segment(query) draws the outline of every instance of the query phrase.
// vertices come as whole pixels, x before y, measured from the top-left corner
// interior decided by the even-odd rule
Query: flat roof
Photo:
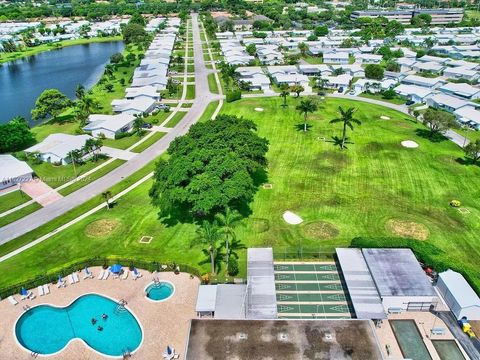
[[[441,279],[460,306],[460,307],[465,308],[474,306],[480,308],[480,299],[462,275],[459,273],[449,269],[445,272],[439,273],[439,278]]]
[[[379,360],[383,358],[374,333],[372,322],[365,320],[229,320],[192,319],[186,354],[186,360],[207,359],[225,359],[248,360],[272,359],[293,360],[304,359],[327,360],[331,359],[340,360]]]
[[[247,319],[273,319],[277,318],[277,312],[276,295],[272,248],[248,248],[247,253]]]
[[[337,248],[336,252],[348,290],[357,319],[386,319],[386,315],[379,295],[373,279],[360,249],[346,248]]]
[[[381,249],[362,249],[362,252],[378,291],[381,297],[388,296],[436,296],[434,289],[411,250],[409,249]]]
[[[214,317],[216,319],[245,319],[245,304],[246,290],[247,286],[244,284],[220,284],[217,286],[215,312]]]
[[[200,285],[197,297],[196,312],[214,312],[215,308],[217,292],[217,285]]]

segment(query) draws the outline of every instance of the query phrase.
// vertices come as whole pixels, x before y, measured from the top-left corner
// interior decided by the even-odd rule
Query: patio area
[[[171,298],[162,302],[152,302],[145,298],[144,289],[152,280],[152,274],[145,270],[139,270],[143,276],[134,281],[131,276],[124,280],[110,276],[107,280],[98,280],[97,277],[101,270],[100,266],[91,268],[94,278],[83,280],[83,272],[77,274],[80,280],[77,284],[69,284],[64,288],[59,288],[55,285],[50,284],[50,294],[42,296],[38,296],[37,289],[31,289],[36,296],[33,300],[20,300],[20,295],[13,296],[20,302],[16,305],[11,304],[8,299],[0,300],[0,315],[2,322],[0,329],[0,353],[3,358],[25,360],[32,358],[29,352],[25,351],[17,344],[14,333],[15,322],[24,311],[23,306],[27,305],[31,307],[41,304],[48,304],[61,307],[67,306],[78,297],[87,293],[96,293],[110,297],[116,300],[123,299],[127,301],[127,306],[139,320],[143,329],[143,343],[133,357],[139,359],[161,359],[167,345],[172,346],[179,355],[179,359],[183,359],[190,320],[195,317],[195,303],[198,291],[199,279],[190,277],[189,273],[181,273],[177,276],[172,272],[163,272],[155,274],[160,281],[165,280],[171,282],[175,287],[175,292]],[[89,360],[106,358],[96,353],[78,340],[73,340],[60,354],[48,357],[54,359],[68,359]]]

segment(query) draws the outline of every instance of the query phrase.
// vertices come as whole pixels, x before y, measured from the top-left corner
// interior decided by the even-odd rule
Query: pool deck
[[[388,314],[388,320],[414,320],[421,336],[433,360],[441,360],[436,351],[431,340],[455,340],[466,360],[470,359],[461,346],[451,333],[443,321],[432,314],[428,312],[404,312],[400,314]],[[385,320],[380,328],[375,329],[380,346],[385,358],[387,358],[386,347],[388,344],[390,347],[390,357],[399,359],[403,358],[401,351],[390,324]],[[445,329],[445,335],[431,335],[430,330],[432,327]]]
[[[20,303],[14,307],[7,299],[0,301],[0,316],[1,320],[0,333],[0,358],[14,360],[32,360],[30,353],[24,350],[17,344],[13,331],[17,319],[23,312],[23,306],[27,305],[31,307],[41,304],[49,304],[63,307],[69,304],[78,297],[86,293],[96,293],[110,297],[116,300],[124,299],[128,302],[127,306],[139,320],[143,329],[143,343],[133,357],[137,359],[162,359],[162,355],[167,345],[173,346],[183,359],[189,327],[190,319],[196,317],[195,306],[200,279],[190,277],[186,272],[176,275],[172,272],[162,272],[157,274],[160,280],[167,280],[173,283],[175,287],[175,294],[167,300],[162,302],[153,302],[146,299],[143,292],[146,285],[152,281],[152,274],[145,270],[140,270],[142,277],[133,281],[130,275],[126,280],[114,279],[110,276],[107,280],[97,280],[96,275],[101,271],[98,267],[90,269],[96,277],[92,279],[83,280],[83,273],[79,273],[80,282],[58,289],[56,285],[50,285],[50,294],[43,296],[38,296],[37,289],[32,289],[36,299],[20,301],[20,296],[14,296]],[[73,340],[60,354],[47,357],[53,360],[61,359],[92,360],[107,358],[96,353],[79,340]]]

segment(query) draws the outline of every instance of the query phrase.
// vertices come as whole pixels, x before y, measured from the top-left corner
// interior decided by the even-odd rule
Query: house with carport
[[[121,134],[131,131],[136,116],[129,114],[105,115],[107,114],[91,114],[88,118],[88,124],[82,129],[87,132],[91,132],[92,136],[99,138],[104,137],[110,139],[115,139]]]
[[[58,164],[65,165],[71,162],[71,160],[68,154],[74,150],[78,150],[82,151],[85,144],[88,139],[92,139],[91,135],[74,135],[59,133],[48,135],[42,142],[41,142],[25,150],[26,153],[37,153],[39,157],[42,161],[54,164]]]

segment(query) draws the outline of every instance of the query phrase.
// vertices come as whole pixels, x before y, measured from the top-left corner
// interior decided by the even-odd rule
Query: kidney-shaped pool
[[[72,340],[76,338],[80,339],[94,350],[104,355],[119,357],[126,353],[132,353],[139,347],[142,341],[142,329],[136,318],[128,309],[111,299],[97,294],[87,294],[78,298],[66,307],[56,307],[49,305],[39,305],[28,310],[19,318],[15,325],[15,334],[19,343],[29,351],[44,355],[49,355],[59,352]]]

